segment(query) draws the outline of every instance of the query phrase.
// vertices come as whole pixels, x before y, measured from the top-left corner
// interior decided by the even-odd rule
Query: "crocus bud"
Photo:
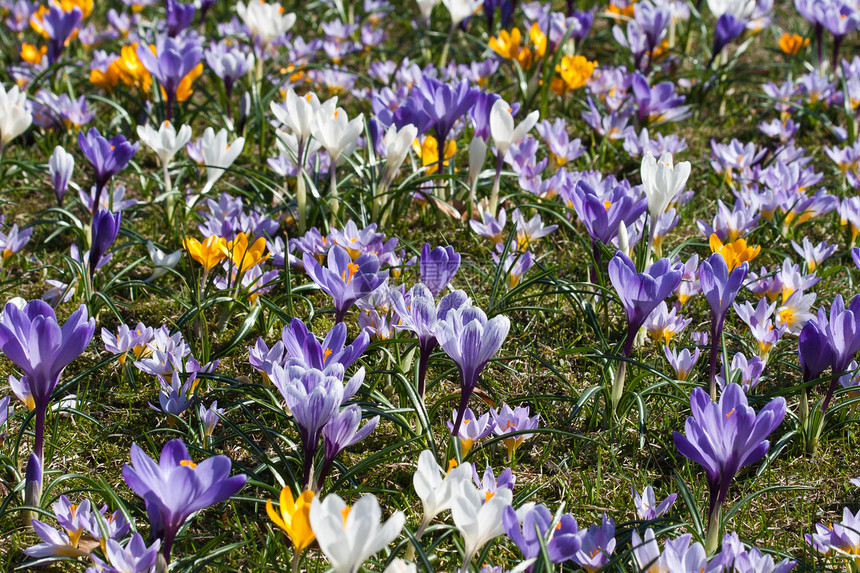
[[[629,237],[626,224],[622,221],[620,221],[618,231],[618,246],[619,250],[627,255],[627,256],[631,256],[629,241]]]
[[[75,164],[74,157],[61,146],[56,146],[54,151],[49,160],[49,171],[51,179],[57,199],[59,205],[62,206],[63,202]]]
[[[40,503],[42,488],[42,480],[43,478],[41,464],[37,455],[33,452],[29,458],[26,469],[25,480],[25,505],[39,507]]]
[[[122,216],[121,212],[116,213],[106,210],[98,210],[93,220],[91,248],[89,257],[90,273],[94,274],[99,262],[116,239],[121,225]]]
[[[474,191],[476,187],[478,177],[483,167],[487,153],[487,146],[483,139],[479,137],[472,138],[469,148],[469,176],[470,188],[474,197]]]

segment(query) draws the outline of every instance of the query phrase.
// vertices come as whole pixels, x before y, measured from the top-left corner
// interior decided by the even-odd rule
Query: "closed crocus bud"
[[[799,359],[803,374],[804,381],[808,382],[817,378],[831,365],[833,358],[833,351],[828,338],[815,319],[806,322],[799,336],[798,349]]]
[[[632,255],[629,242],[629,237],[627,227],[625,223],[622,220],[619,224],[618,233],[618,246],[619,250],[629,257]]]
[[[511,145],[523,138],[534,126],[538,120],[540,115],[538,111],[532,112],[515,127],[512,111],[508,103],[500,99],[494,103],[490,113],[490,119],[491,135],[499,157],[504,157]]]
[[[385,147],[386,157],[383,179],[383,183],[386,188],[390,185],[408,154],[417,136],[417,127],[411,124],[407,124],[399,130],[393,125],[387,130],[383,138],[383,143]]]
[[[425,21],[429,21],[433,9],[439,2],[439,0],[416,0],[422,17]]]
[[[30,455],[26,469],[25,482],[25,504],[31,506],[38,507],[40,504],[43,477],[41,464],[37,455],[34,453]]]
[[[674,166],[672,154],[664,153],[658,160],[649,152],[645,153],[641,163],[641,176],[651,218],[652,226],[666,210],[677,195],[685,186],[691,170],[690,162],[681,162]]]
[[[115,213],[102,209],[97,212],[93,219],[91,249],[90,250],[89,263],[91,276],[94,274],[99,262],[109,249],[117,237],[121,224],[122,216],[121,212]]]
[[[472,139],[469,148],[469,179],[470,187],[474,198],[474,191],[476,187],[477,181],[486,159],[487,151],[487,146],[484,140],[480,137],[476,137]]]
[[[56,146],[54,151],[49,160],[49,172],[59,206],[62,206],[64,197],[67,191],[75,163],[74,157],[61,146]]]
[[[251,98],[249,93],[245,92],[240,98],[238,109],[239,113],[238,122],[236,128],[238,133],[243,132],[246,123],[251,111]]]
[[[200,146],[207,172],[207,181],[200,195],[204,195],[209,191],[241,153],[244,147],[245,138],[241,137],[236,138],[229,146],[227,140],[228,134],[226,129],[222,129],[216,134],[213,128],[207,127],[203,135]]]
[[[482,6],[483,0],[442,0],[442,2],[449,11],[451,18],[453,28],[471,16]]]

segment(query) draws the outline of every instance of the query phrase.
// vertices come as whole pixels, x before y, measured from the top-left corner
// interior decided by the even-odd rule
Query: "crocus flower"
[[[363,382],[365,370],[361,368],[344,386],[343,379],[343,366],[335,364],[323,371],[316,369],[307,369],[300,366],[289,366],[285,369],[275,363],[269,375],[273,384],[279,391],[300,433],[304,456],[305,486],[315,485],[313,465],[314,459],[324,427],[339,414],[341,406],[355,394]],[[329,440],[333,441],[334,436],[329,435]],[[376,426],[373,422],[370,431]]]
[[[22,134],[31,124],[33,119],[30,102],[28,102],[26,93],[20,90],[16,84],[8,90],[0,83],[0,152],[2,152],[11,140]]]
[[[460,573],[465,573],[470,563],[482,546],[505,532],[503,517],[506,508],[512,504],[512,490],[505,488],[498,489],[491,495],[486,495],[467,480],[456,482],[451,510],[454,523],[463,538],[464,544],[464,558]]]
[[[595,190],[585,179],[580,179],[576,184],[570,196],[571,205],[582,222],[593,241],[598,241],[604,245],[610,245],[612,240],[617,236],[620,222],[624,222],[628,227],[636,221],[648,207],[647,201],[635,197],[629,190],[622,186],[617,186],[611,191],[600,196]],[[595,255],[600,251],[595,250]]]
[[[295,559],[316,539],[309,520],[311,504],[314,499],[314,492],[306,489],[298,498],[294,498],[291,488],[288,484],[281,491],[279,501],[280,509],[276,512],[270,498],[266,503],[266,510],[269,517],[290,539],[295,549]]]
[[[520,434],[521,431],[536,429],[539,423],[539,414],[529,418],[529,406],[511,408],[504,403],[499,411],[491,410],[490,412],[494,422],[494,433],[498,436],[505,436],[512,433],[518,434],[502,440],[507,449],[507,462],[512,464],[517,449],[525,439],[531,438],[534,434]]]
[[[168,36],[175,37],[190,25],[193,20],[196,10],[194,4],[183,4],[175,0],[166,0],[166,21]]]
[[[64,197],[67,191],[69,182],[75,165],[74,157],[61,146],[56,146],[49,160],[49,172],[59,206],[62,206]]]
[[[182,125],[177,133],[176,128],[170,121],[164,121],[156,131],[150,124],[139,125],[137,128],[137,133],[140,140],[155,153],[159,160],[160,165],[166,168],[170,163],[176,153],[186,146],[191,137],[192,133],[191,127],[187,125]]]
[[[211,437],[220,420],[224,415],[224,408],[218,408],[218,401],[213,401],[211,405],[207,408],[202,403],[199,405],[198,414],[204,427],[204,436]]]
[[[580,548],[571,559],[589,572],[595,572],[607,565],[616,545],[614,520],[604,513],[600,525],[592,525],[580,535]]]
[[[209,235],[202,243],[193,237],[186,237],[184,241],[184,245],[190,256],[204,267],[204,271],[208,273],[213,268],[228,255],[225,239],[214,235]]]
[[[88,316],[86,307],[82,306],[71,315],[61,327],[52,308],[42,300],[32,300],[22,310],[10,302],[0,316],[0,351],[24,372],[34,404],[35,414],[35,439],[34,452],[42,465],[45,418],[51,395],[65,367],[81,355],[94,335],[95,321]]]
[[[667,512],[674,503],[677,497],[677,493],[673,493],[658,504],[656,500],[656,496],[653,487],[649,485],[645,487],[641,496],[631,485],[631,492],[634,498],[634,503],[639,519],[646,521],[650,521],[656,519]]]
[[[199,195],[205,195],[214,185],[242,152],[244,148],[245,138],[239,137],[228,145],[227,140],[228,133],[226,129],[222,129],[216,134],[213,128],[207,126],[199,143],[203,159],[203,163],[206,167],[207,181]]]
[[[369,336],[363,331],[348,345],[346,345],[347,329],[346,325],[342,323],[336,324],[321,343],[314,334],[309,332],[304,322],[297,318],[293,318],[288,326],[283,328],[281,340],[286,355],[283,366],[299,366],[324,370],[336,364],[345,369],[355,362],[366,349],[369,343]]]
[[[67,533],[56,530],[45,523],[37,519],[33,519],[31,522],[33,529],[43,542],[25,549],[24,553],[31,557],[37,558],[52,557],[69,557],[74,558],[87,556],[88,552],[77,548],[76,544],[72,544]]]
[[[446,288],[460,267],[461,255],[451,246],[431,248],[426,242],[422,248],[419,264],[421,281],[436,298]]]
[[[76,29],[84,14],[79,7],[73,5],[70,10],[66,12],[59,4],[52,4],[49,10],[42,15],[41,19],[38,19],[38,25],[49,39],[47,49],[48,65],[55,64],[64,50],[67,42]],[[30,20],[36,19],[35,14]]]
[[[452,22],[452,29],[468,18],[472,16],[482,5],[483,0],[442,0],[443,5],[449,10]]]
[[[702,290],[711,310],[711,343],[710,390],[712,400],[716,400],[716,364],[723,327],[726,315],[744,282],[750,266],[745,262],[730,272],[725,260],[721,254],[714,253],[703,262],[699,269],[699,278]]]
[[[822,411],[826,411],[834,391],[840,375],[845,372],[854,356],[860,351],[860,295],[855,296],[846,308],[841,295],[836,295],[830,309],[829,318],[824,308],[820,308],[816,320],[819,328],[827,337],[832,353],[831,371],[833,375],[828,391],[822,404]]]
[[[233,496],[245,485],[247,478],[244,474],[229,477],[232,462],[226,455],[213,456],[197,464],[192,461],[182,440],[175,439],[167,442],[157,463],[134,443],[131,449],[131,465],[125,464],[122,471],[124,479],[129,488],[144,499],[152,530],[152,537],[162,539],[162,554],[169,564],[171,551],[176,534],[185,522],[193,513],[226,500]]]
[[[716,234],[712,234],[709,239],[709,244],[713,253],[720,254],[723,258],[730,272],[740,265],[745,262],[750,262],[759,254],[761,247],[757,246],[748,245],[744,239],[737,239],[736,241],[724,244],[719,239]]]
[[[459,434],[453,434],[454,423],[460,415],[456,409],[452,413],[452,419],[446,423],[453,436],[460,439],[462,457],[467,456],[475,442],[493,433],[495,427],[495,423],[491,418],[489,412],[477,418],[471,408],[467,408],[463,418],[463,423],[461,424]]]
[[[143,538],[139,533],[134,533],[124,549],[116,539],[108,539],[105,544],[104,551],[107,563],[103,562],[97,557],[90,554],[97,566],[97,570],[109,573],[143,573],[151,570],[155,567],[162,540],[156,539],[148,548]]]
[[[653,264],[643,273],[637,273],[633,262],[623,253],[618,251],[609,264],[609,277],[625,309],[628,321],[628,332],[623,351],[625,356],[629,356],[636,335],[652,311],[676,289],[682,278],[682,270],[674,266],[664,257]]]
[[[484,367],[502,346],[510,328],[510,320],[503,314],[488,320],[485,313],[479,308],[469,306],[453,309],[447,313],[445,319],[436,323],[436,337],[439,344],[446,353],[457,365],[460,374],[461,394],[458,418],[454,424],[452,434],[457,435],[471,395],[477,384],[479,376]]]
[[[462,463],[452,468],[446,473],[438,464],[431,450],[424,450],[419,456],[417,467],[413,477],[413,486],[417,495],[421,499],[423,508],[423,515],[421,523],[415,535],[420,539],[426,528],[437,515],[451,508],[454,494],[458,491],[458,481],[467,481],[471,478],[472,466],[468,463]]]
[[[370,419],[364,426],[359,429],[362,418],[362,409],[357,405],[353,404],[343,409],[332,417],[323,429],[322,434],[324,449],[323,459],[317,477],[317,490],[321,489],[334,461],[341,451],[365,439],[377,427],[380,417],[376,416]]]
[[[147,241],[147,251],[153,264],[153,271],[151,275],[146,281],[151,282],[167,273],[169,269],[175,268],[179,261],[182,255],[181,250],[177,250],[170,254],[166,254],[151,241]]]
[[[437,147],[438,167],[441,168],[445,155],[445,143],[456,121],[462,117],[474,104],[478,96],[478,90],[471,88],[466,80],[457,85],[449,85],[425,76],[420,84],[414,85],[412,98],[404,106],[413,101],[419,111],[428,117],[436,135]],[[410,123],[416,124],[414,121],[404,121],[403,124]]]
[[[503,522],[506,533],[520,550],[525,560],[534,559],[538,556],[541,550],[541,538],[545,541],[548,555],[551,563],[560,563],[573,557],[580,547],[580,537],[575,520],[570,514],[563,514],[556,529],[548,530],[554,519],[548,508],[541,503],[533,507],[529,507],[519,513],[523,516],[521,520],[512,506],[506,506],[503,515]],[[535,568],[532,563],[525,570],[531,572]]]
[[[296,15],[292,13],[284,13],[283,7],[278,3],[269,4],[261,1],[251,0],[247,5],[243,2],[238,2],[236,6],[237,13],[243,22],[259,42],[261,53],[273,41],[279,38],[292,28],[296,20]]]
[[[96,128],[92,128],[84,134],[83,130],[78,133],[78,143],[83,154],[95,170],[95,180],[96,194],[92,205],[100,205],[100,199],[102,191],[111,178],[126,168],[130,160],[136,154],[140,143],[130,144],[123,135],[117,135],[109,140],[103,137]],[[94,216],[98,209],[93,209]]]
[[[19,231],[17,224],[14,224],[7,233],[0,232],[0,268],[2,268],[6,261],[12,256],[21,250],[29,241],[33,231],[33,227]]]
[[[303,265],[309,277],[324,291],[332,297],[336,313],[336,322],[342,322],[345,314],[357,300],[369,294],[382,284],[388,276],[388,271],[379,271],[379,259],[373,254],[364,254],[353,261],[345,249],[335,244],[328,252],[326,267],[322,267],[315,258],[307,254],[303,255]]]
[[[826,331],[821,328],[816,320],[809,320],[799,334],[798,350],[799,360],[803,375],[804,382],[809,382],[819,377],[833,363],[833,351]]]
[[[199,64],[203,55],[202,47],[196,40],[182,41],[166,35],[161,35],[156,41],[155,53],[146,43],[139,43],[137,49],[137,56],[144,68],[152,74],[160,83],[165,95],[165,113],[167,120],[172,119],[172,107],[181,83]]]
[[[222,248],[227,257],[228,256],[239,273],[244,273],[268,259],[269,253],[264,254],[266,250],[266,242],[264,237],[258,237],[252,244],[245,232],[239,232],[234,239],[225,243]]]
[[[310,515],[310,524],[322,551],[328,559],[336,573],[356,573],[364,561],[384,548],[399,535],[405,522],[405,517],[402,511],[397,511],[380,527],[381,509],[375,496],[368,494],[361,497],[353,506],[348,506],[338,495],[331,493],[322,501],[315,497],[311,504]]]
[[[669,206],[677,195],[683,190],[690,175],[691,167],[690,162],[682,162],[674,165],[672,155],[668,153],[663,154],[658,161],[648,150],[642,158],[641,167],[641,176],[650,214],[651,238],[649,245],[653,243],[653,235],[656,222]]]
[[[684,349],[679,352],[664,345],[664,353],[671,366],[675,370],[677,380],[686,381],[689,377],[699,358],[701,352],[697,347],[692,354],[689,349]]]
[[[700,388],[693,388],[690,400],[693,415],[687,419],[685,427],[686,435],[674,431],[674,443],[679,452],[705,469],[710,494],[709,509],[709,527],[707,549],[713,551],[718,540],[720,520],[720,509],[726,498],[730,484],[741,467],[755,463],[762,459],[768,450],[769,442],[765,439],[782,423],[786,410],[786,400],[782,397],[775,398],[757,414],[749,407],[746,396],[738,384],[729,384],[723,392],[718,402],[713,402],[708,394]]]
[[[113,213],[110,211],[100,209],[95,213],[91,231],[92,235],[91,246],[89,253],[89,268],[91,281],[100,262],[116,239],[120,230],[122,219],[122,212]]]
[[[731,14],[726,13],[719,17],[714,32],[714,40],[712,48],[712,55],[711,64],[722,49],[727,45],[744,31],[745,27],[745,23]]]

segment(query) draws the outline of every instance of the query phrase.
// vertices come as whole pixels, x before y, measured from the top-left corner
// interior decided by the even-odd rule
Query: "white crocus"
[[[388,198],[387,193],[397,174],[402,164],[408,155],[417,136],[417,127],[411,124],[407,124],[398,130],[396,126],[391,125],[382,137],[382,143],[385,148],[386,158],[374,198],[372,209],[372,216],[375,221],[379,221],[381,208]],[[386,213],[382,218],[388,218]]]
[[[454,523],[464,540],[464,560],[460,573],[465,573],[471,561],[484,544],[504,533],[503,514],[506,508],[512,504],[512,491],[507,488],[500,488],[490,495],[478,490],[469,480],[456,482],[451,510]]]
[[[260,0],[250,0],[247,5],[241,1],[236,5],[237,13],[243,22],[264,47],[283,35],[292,28],[296,20],[296,15],[292,13],[284,13],[283,7],[277,3],[268,4]]]
[[[207,173],[207,181],[200,195],[205,195],[213,186],[241,153],[244,147],[245,139],[241,137],[236,138],[229,146],[227,140],[228,134],[226,129],[222,129],[216,134],[212,127],[207,127],[203,135],[201,143],[201,149]]]
[[[423,516],[422,521],[416,533],[416,539],[420,539],[424,531],[431,521],[440,513],[451,508],[453,494],[459,489],[457,485],[459,481],[472,479],[472,466],[468,463],[462,463],[446,473],[438,464],[431,450],[425,450],[420,454],[416,471],[413,476],[413,486],[423,505]]]
[[[433,8],[439,3],[439,0],[416,0],[420,12],[422,17],[425,22],[429,22],[432,12]]]
[[[170,163],[175,154],[183,148],[191,138],[192,132],[191,127],[187,125],[182,125],[178,132],[173,124],[168,121],[164,121],[156,131],[150,124],[142,125],[137,126],[137,133],[140,140],[155,153],[158,158],[161,165],[165,167]]]
[[[350,120],[347,114],[343,109],[338,107],[329,113],[327,107],[322,107],[319,114],[317,112],[312,130],[313,136],[328,153],[333,167],[338,164],[342,156],[349,156],[355,148],[363,127],[363,114],[359,114],[356,118]]]
[[[302,145],[311,135],[314,127],[316,114],[322,105],[316,95],[312,92],[298,97],[293,88],[289,88],[286,93],[284,103],[271,102],[270,107],[275,117],[279,121],[293,133]],[[333,97],[324,104],[333,108],[336,106],[337,98]]]
[[[641,176],[650,214],[650,238],[649,247],[653,243],[654,231],[658,220],[675,198],[685,186],[691,171],[691,164],[685,161],[674,165],[671,153],[664,153],[658,160],[647,150],[641,161]]]
[[[375,496],[369,494],[362,497],[350,508],[337,494],[330,494],[321,501],[315,496],[311,505],[309,518],[312,529],[322,551],[329,560],[335,573],[355,573],[367,559],[381,550],[399,536],[405,522],[405,515],[400,511],[396,512],[381,526],[381,509]]]
[[[314,137],[327,152],[331,160],[330,175],[330,191],[331,197],[330,204],[333,224],[336,224],[339,207],[337,184],[337,166],[343,156],[349,156],[354,150],[363,128],[363,113],[351,120],[342,108],[336,108],[330,114],[327,107],[323,105],[316,115],[312,132]]]
[[[178,263],[181,257],[181,251],[177,250],[170,254],[166,254],[151,241],[147,241],[147,249],[154,268],[152,275],[146,280],[149,282],[153,281],[166,274],[169,269],[173,269]]]
[[[515,126],[512,110],[509,104],[503,100],[499,99],[493,104],[490,114],[491,137],[499,155],[502,159],[511,146],[520,140],[532,129],[539,119],[540,113],[536,110],[527,115],[519,124]]]
[[[489,204],[490,212],[495,212],[498,206],[501,170],[504,158],[511,146],[525,136],[534,126],[539,118],[539,111],[532,111],[520,124],[515,126],[511,109],[508,103],[500,99],[494,103],[490,113],[490,127],[492,139],[496,148],[497,158],[495,176]]]
[[[442,2],[448,10],[451,16],[452,22],[452,26],[456,27],[463,21],[474,14],[483,4],[483,0],[442,0]]]
[[[31,124],[33,119],[30,105],[27,101],[26,94],[20,91],[17,84],[7,91],[4,86],[0,83],[0,153],[9,142],[24,132]]]
[[[707,0],[708,7],[714,16],[718,19],[725,14],[730,14],[740,21],[745,21],[749,19],[755,10],[757,4],[756,0]]]

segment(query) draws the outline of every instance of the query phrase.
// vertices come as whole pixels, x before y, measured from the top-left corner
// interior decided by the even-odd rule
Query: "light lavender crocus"
[[[124,465],[122,471],[124,479],[129,488],[144,499],[153,537],[162,540],[162,554],[168,565],[175,536],[188,518],[196,512],[226,500],[236,494],[246,484],[247,476],[240,474],[230,477],[231,461],[226,455],[215,455],[199,463],[193,462],[184,443],[179,439],[168,441],[162,451],[158,463],[149,457],[137,444],[133,444],[131,450],[131,465]]]
[[[368,295],[383,283],[388,276],[388,271],[379,271],[380,266],[378,258],[373,254],[365,254],[360,256],[354,261],[343,247],[336,245],[329,250],[327,258],[327,267],[322,267],[313,256],[305,254],[303,258],[303,265],[308,275],[319,287],[333,298],[337,323],[342,322],[345,314],[358,299]]]
[[[705,550],[713,553],[719,538],[721,507],[725,501],[730,484],[741,467],[755,463],[762,459],[769,449],[767,437],[781,424],[786,412],[786,400],[781,396],[769,402],[758,414],[748,405],[746,395],[738,384],[729,384],[720,396],[719,402],[713,402],[705,391],[700,388],[693,388],[690,401],[693,416],[686,419],[685,434],[674,432],[674,442],[679,453],[703,467],[706,473],[710,495],[709,508],[709,527]]]
[[[418,283],[404,296],[397,290],[392,291],[392,305],[401,322],[396,326],[400,330],[408,330],[414,332],[418,339],[419,351],[418,376],[416,388],[419,396],[423,399],[425,391],[426,372],[430,356],[438,343],[436,335],[438,322],[445,320],[451,310],[470,305],[470,300],[464,291],[456,290],[443,297],[437,305],[433,293],[422,283]]]
[[[711,310],[711,339],[710,370],[709,375],[711,400],[716,401],[716,368],[723,327],[726,315],[741,288],[748,273],[749,267],[748,263],[744,262],[729,273],[728,267],[725,260],[721,254],[715,253],[701,263],[699,270],[699,279],[701,287]]]
[[[38,471],[40,477],[43,465],[43,445],[46,413],[52,393],[59,381],[64,369],[84,352],[94,334],[95,321],[88,316],[87,309],[83,305],[60,326],[53,309],[44,301],[32,300],[22,309],[9,302],[0,316],[0,351],[24,372],[33,399],[35,415],[35,442],[33,451],[40,467]]]
[[[419,264],[421,281],[431,291],[434,296],[438,296],[448,285],[461,266],[461,257],[452,246],[431,248],[426,242],[422,248]]]
[[[486,314],[479,308],[470,306],[450,310],[444,320],[437,322],[436,335],[439,345],[456,364],[460,375],[460,387],[461,393],[458,417],[454,424],[452,435],[457,435],[471,395],[477,384],[479,375],[485,366],[501,347],[510,329],[510,321],[505,315],[499,315],[488,320]]]

